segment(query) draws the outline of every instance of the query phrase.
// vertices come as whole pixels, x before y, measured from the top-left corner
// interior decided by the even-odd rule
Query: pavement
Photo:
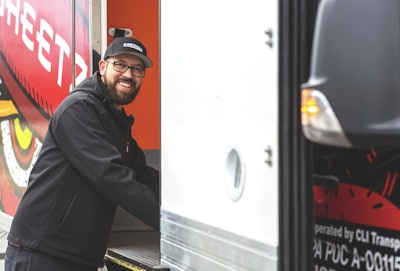
[[[7,236],[8,232],[1,229],[0,230],[0,271],[4,271],[4,258],[5,252],[7,245]]]

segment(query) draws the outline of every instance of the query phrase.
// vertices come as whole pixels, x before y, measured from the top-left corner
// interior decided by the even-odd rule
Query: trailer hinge
[[[265,158],[265,163],[269,165],[271,168],[272,164],[272,147],[268,145],[266,149],[264,150],[267,155],[266,160]]]
[[[268,41],[267,39],[266,43],[270,48],[272,48],[274,44],[273,43],[273,31],[270,27],[269,29],[265,31],[265,34],[267,35]]]

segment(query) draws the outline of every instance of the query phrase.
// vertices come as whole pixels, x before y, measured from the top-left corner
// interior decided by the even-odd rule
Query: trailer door
[[[161,2],[161,103],[162,205],[162,232],[161,247],[162,261],[178,270],[232,270],[277,270],[278,222],[278,72],[278,16],[278,1],[194,1],[173,0]]]

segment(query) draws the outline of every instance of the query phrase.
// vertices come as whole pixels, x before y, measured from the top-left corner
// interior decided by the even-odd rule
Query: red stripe
[[[397,177],[398,173],[396,172],[394,176],[392,178],[391,184],[389,190],[387,194],[387,197],[390,197],[393,191],[394,186],[397,181]]]
[[[389,186],[390,180],[390,171],[388,171],[386,180],[385,181],[385,185],[383,190],[382,193],[383,197],[385,195]]]

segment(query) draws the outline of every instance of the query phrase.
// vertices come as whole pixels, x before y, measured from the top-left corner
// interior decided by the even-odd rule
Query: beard
[[[105,93],[111,100],[115,105],[126,105],[132,102],[136,97],[139,92],[141,86],[137,86],[135,82],[133,80],[125,78],[119,78],[115,80],[109,80],[106,76],[104,77]],[[133,91],[128,93],[129,92],[126,92],[118,91],[117,86],[118,82],[122,82],[131,84],[133,89]]]

